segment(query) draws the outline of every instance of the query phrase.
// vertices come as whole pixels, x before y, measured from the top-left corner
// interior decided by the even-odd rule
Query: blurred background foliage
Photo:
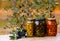
[[[27,18],[40,18],[44,15],[42,14],[46,15],[43,17],[47,18],[51,16],[49,15],[51,10],[52,12],[56,6],[57,5],[59,4],[59,0],[0,0],[0,8],[3,8],[7,11],[9,9],[13,10],[14,14],[13,12],[12,16],[7,15],[7,25],[10,25],[12,29],[14,26],[21,28],[19,29],[25,28],[25,25],[27,24],[25,24],[27,20]],[[0,25],[4,26],[6,24],[2,22],[3,23],[0,22],[1,24]]]

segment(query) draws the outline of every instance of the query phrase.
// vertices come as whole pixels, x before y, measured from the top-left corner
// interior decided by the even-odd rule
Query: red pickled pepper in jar
[[[47,35],[50,36],[56,36],[57,32],[57,23],[55,18],[49,18],[49,20],[48,18],[46,22],[47,26]]]

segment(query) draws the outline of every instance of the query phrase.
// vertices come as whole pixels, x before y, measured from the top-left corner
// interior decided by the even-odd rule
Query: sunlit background
[[[60,0],[0,0],[0,29],[1,31],[0,31],[0,34],[4,34],[5,31],[6,31],[5,35],[7,33],[7,34],[10,33],[11,30],[12,30],[12,27],[13,29],[16,29],[16,27],[19,27],[19,25],[18,26],[16,26],[16,24],[19,24],[19,23],[16,23],[16,21],[20,20],[19,17],[24,15],[26,19],[26,17],[28,18],[28,17],[38,18],[42,16],[42,13],[47,14],[44,16],[47,18],[49,17],[50,11],[52,11],[52,14],[56,17],[58,24],[60,24]],[[13,14],[15,14],[16,12],[17,16],[18,16],[18,20],[15,19],[13,18],[12,18],[12,16],[15,16]],[[11,19],[11,18],[14,19],[14,20],[11,21],[8,24],[7,19]],[[21,26],[24,23],[22,22]],[[9,24],[12,23],[13,25]],[[18,15],[18,13],[20,14]],[[7,33],[8,30],[8,33]],[[24,26],[23,27],[24,28]],[[23,18],[23,17],[22,18]],[[21,19],[22,20],[22,19]],[[15,20],[15,21],[14,21]],[[13,23],[12,22],[13,22]],[[21,22],[20,23],[21,23]],[[15,24],[14,23],[15,23]],[[3,33],[2,33],[3,32]]]

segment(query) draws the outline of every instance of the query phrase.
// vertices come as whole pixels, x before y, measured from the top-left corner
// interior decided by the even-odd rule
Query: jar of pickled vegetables
[[[40,37],[41,37],[45,36],[46,32],[46,27],[45,18],[39,18],[41,19],[36,19],[35,22],[34,28],[35,26],[34,30],[35,28],[35,36]]]
[[[28,37],[32,37],[33,35],[33,21],[32,20],[34,19],[28,18],[28,20],[26,24],[27,35]]]
[[[57,32],[57,23],[55,18],[47,18],[46,22],[47,26],[47,35],[50,36],[56,36]]]

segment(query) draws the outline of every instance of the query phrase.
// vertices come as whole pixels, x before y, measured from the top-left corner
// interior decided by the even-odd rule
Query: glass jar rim
[[[56,18],[47,18],[47,20],[56,20]]]

